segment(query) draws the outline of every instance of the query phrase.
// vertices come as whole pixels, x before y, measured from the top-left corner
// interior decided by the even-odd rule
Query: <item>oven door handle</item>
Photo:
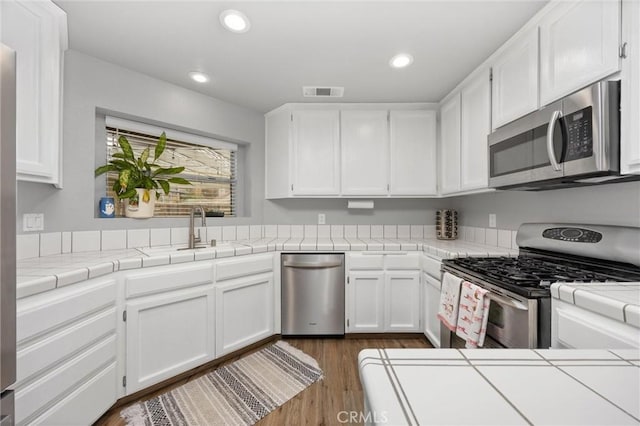
[[[516,300],[497,295],[497,294],[489,292],[487,296],[489,299],[501,304],[505,305],[518,310],[529,311],[528,306]]]

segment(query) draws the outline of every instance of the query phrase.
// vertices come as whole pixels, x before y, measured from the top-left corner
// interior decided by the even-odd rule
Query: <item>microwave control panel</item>
[[[549,228],[544,230],[542,236],[549,239],[573,242],[588,243],[598,243],[602,238],[602,234],[598,232],[582,228],[568,227],[563,227],[561,228]]]
[[[568,161],[591,157],[593,154],[593,140],[592,117],[592,107],[590,106],[581,110],[565,115],[563,119],[565,129],[567,137],[566,150],[564,154],[564,161]]]

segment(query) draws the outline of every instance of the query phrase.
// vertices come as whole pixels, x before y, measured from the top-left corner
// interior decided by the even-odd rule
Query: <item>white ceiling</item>
[[[545,4],[545,0],[407,1],[186,1],[59,0],[55,2],[67,12],[71,48],[139,72],[221,99],[264,112],[288,102],[316,102],[323,98],[302,98],[302,85],[345,86],[345,93],[339,102],[437,102],[513,34]],[[243,11],[251,20],[251,30],[244,34],[234,34],[223,29],[218,21],[220,12],[230,8]],[[415,58],[412,66],[399,70],[391,69],[388,64],[390,57],[399,52],[411,53]],[[191,81],[186,74],[194,70],[205,72],[213,78],[209,83],[201,85]]]

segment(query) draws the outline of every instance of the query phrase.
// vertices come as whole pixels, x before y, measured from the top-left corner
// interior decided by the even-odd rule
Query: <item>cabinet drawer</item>
[[[98,280],[93,283],[87,282],[18,300],[17,307],[17,339],[18,345],[23,341],[45,333],[58,327],[78,319],[88,314],[115,304],[116,294],[116,280],[111,279],[107,280]]]
[[[48,367],[59,363],[90,343],[98,340],[110,333],[115,333],[116,321],[116,308],[112,307],[105,311],[93,316],[46,339],[18,350],[17,355],[17,386],[20,386],[21,382]]]
[[[73,392],[34,421],[33,424],[54,425],[73,425],[92,424],[115,403],[117,390],[116,367],[115,361],[83,384]]]
[[[116,353],[116,339],[114,335],[97,344],[66,363],[60,366],[45,376],[23,388],[16,389],[15,410],[16,424],[29,422],[29,418],[47,406],[73,388],[76,384],[89,375],[99,367],[104,366],[115,361]]]
[[[215,278],[216,282],[235,278],[269,272],[273,270],[273,254],[263,254],[265,255],[260,255],[236,258],[218,261],[215,264]]]
[[[384,269],[384,254],[365,254],[349,253],[349,270],[380,270]]]
[[[428,256],[424,255],[421,257],[422,263],[422,270],[432,277],[439,281],[441,278],[441,262]]]
[[[399,270],[416,269],[420,269],[420,259],[418,253],[395,253],[391,254],[385,254],[385,268],[388,270]]]
[[[213,275],[212,270],[212,265],[209,261],[203,264],[191,265],[175,265],[152,268],[146,271],[130,273],[125,279],[126,297],[131,298],[183,288],[196,286],[211,283]]]

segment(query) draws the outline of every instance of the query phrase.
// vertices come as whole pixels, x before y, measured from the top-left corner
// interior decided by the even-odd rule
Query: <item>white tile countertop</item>
[[[640,283],[636,282],[602,283],[555,283],[550,286],[552,297],[602,315],[631,325],[640,328]]]
[[[438,258],[450,258],[468,256],[510,256],[517,255],[517,250],[478,244],[460,240],[446,241],[433,239],[335,238],[262,238],[249,240],[226,242],[214,247],[178,251],[179,246],[166,246],[146,248],[94,251],[60,254],[19,260],[17,264],[17,297],[21,298],[118,271],[132,269],[244,255],[272,251],[418,251],[422,251]]]
[[[565,349],[535,350],[521,349],[366,349],[359,353],[359,370],[365,396],[365,417],[371,424],[450,425],[511,425],[525,424],[636,425],[640,423],[640,350],[587,350]]]

